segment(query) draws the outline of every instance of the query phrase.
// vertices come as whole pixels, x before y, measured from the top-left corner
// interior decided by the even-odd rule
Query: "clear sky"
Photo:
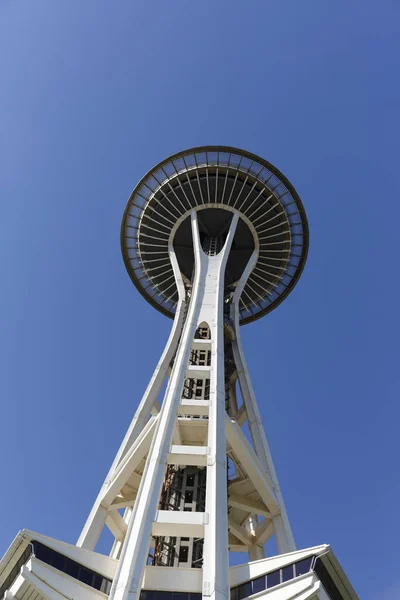
[[[308,215],[311,239],[308,263],[296,289],[275,312],[243,329],[245,349],[298,548],[329,542],[363,600],[400,598],[399,551],[399,290],[399,108],[400,4],[394,0],[259,0],[147,1],[119,0],[1,0],[0,5],[0,192],[1,319],[0,356],[1,430],[0,554],[23,527],[74,543],[166,341],[171,322],[151,308],[136,291],[125,272],[119,248],[119,228],[124,206],[132,188],[148,169],[173,152],[203,144],[230,144],[261,155],[279,168],[299,191]]]

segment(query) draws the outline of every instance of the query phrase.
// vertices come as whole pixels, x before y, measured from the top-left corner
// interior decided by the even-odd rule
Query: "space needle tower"
[[[242,600],[249,597],[277,600],[354,600],[358,597],[328,544],[297,550],[263,426],[241,343],[240,327],[267,315],[279,305],[294,288],[304,268],[308,249],[308,225],[302,202],[292,185],[273,165],[255,155],[234,148],[210,146],[178,153],[156,165],[135,187],[126,206],[121,227],[121,246],[125,266],[135,287],[152,306],[173,320],[170,336],[126,434],[90,512],[75,546],[28,530],[22,530],[0,563],[0,598],[25,600],[29,598],[139,600]],[[114,540],[108,554],[97,551],[104,527],[111,532]],[[230,555],[247,552],[247,562],[230,567]],[[265,556],[264,545],[273,536],[277,550],[275,556]],[[148,332],[156,345],[162,345],[150,322]]]

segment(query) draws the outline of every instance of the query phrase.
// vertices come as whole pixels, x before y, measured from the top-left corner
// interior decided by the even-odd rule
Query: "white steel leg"
[[[295,551],[296,547],[288,518],[269,447],[263,426],[243,351],[240,335],[239,318],[239,300],[245,284],[257,259],[257,250],[255,250],[250,260],[235,291],[231,310],[231,314],[235,322],[236,338],[232,343],[233,354],[237,369],[238,378],[247,415],[249,427],[255,451],[263,466],[273,482],[275,494],[279,503],[281,512],[273,520],[278,550],[281,554]]]
[[[229,595],[229,570],[227,497],[227,476],[225,422],[224,339],[224,280],[225,268],[238,220],[238,215],[234,214],[224,247],[216,256],[208,257],[208,266],[204,298],[199,320],[207,322],[210,328],[212,352],[210,382],[210,399],[208,437],[208,443],[210,454],[207,465],[206,500],[206,512],[209,520],[205,530],[203,557],[203,598],[226,599]],[[195,247],[195,251],[202,253],[201,247]]]
[[[157,509],[169,450],[177,411],[181,397],[192,344],[198,321],[204,287],[206,261],[195,262],[195,279],[188,313],[183,329],[182,334],[171,375],[159,416],[157,426],[148,457],[120,559],[110,594],[110,600],[136,600],[139,596],[142,577],[147,558],[151,532]],[[198,236],[198,230],[196,212],[192,210],[191,217],[193,237]]]
[[[155,370],[117,453],[77,542],[77,546],[90,550],[94,550],[100,536],[105,523],[107,512],[106,507],[102,506],[102,501],[106,493],[113,474],[120,462],[143,429],[151,413],[152,409],[161,389],[169,368],[172,359],[176,351],[181,334],[186,304],[185,292],[182,280],[180,275],[174,250],[171,247],[170,256],[175,271],[179,297],[176,314],[169,338]]]

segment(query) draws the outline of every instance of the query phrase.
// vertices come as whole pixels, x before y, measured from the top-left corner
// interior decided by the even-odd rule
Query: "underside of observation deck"
[[[298,281],[306,260],[308,248],[308,225],[301,200],[290,182],[271,164],[252,154],[232,148],[211,146],[197,148],[174,155],[151,170],[134,189],[126,207],[121,229],[121,244],[125,265],[132,280],[142,295],[155,307],[170,318],[174,316],[178,298],[178,294],[168,251],[170,244],[174,247],[186,286],[190,290],[193,274],[193,245],[191,237],[189,216],[192,210],[197,210],[200,232],[204,239],[223,239],[233,213],[240,216],[226,271],[226,295],[232,294],[253,249],[257,250],[258,258],[240,298],[240,324],[248,323],[270,312],[288,295]]]

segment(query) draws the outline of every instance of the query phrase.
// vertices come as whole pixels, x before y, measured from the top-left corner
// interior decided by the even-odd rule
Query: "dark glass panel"
[[[66,558],[66,557],[58,553],[54,553],[52,557],[52,563],[51,563],[53,567],[61,571],[65,572]]]
[[[187,562],[188,560],[188,555],[189,547],[187,546],[181,546],[179,552],[179,562]]]
[[[249,581],[245,583],[238,586],[238,600],[240,600],[249,596],[252,594],[252,583],[253,582]]]
[[[265,575],[262,576],[257,578],[253,580],[253,586],[252,593],[255,594],[262,591],[266,589],[266,579]]]
[[[105,593],[108,594],[111,587],[111,581],[107,579],[63,555],[45,546],[39,542],[33,540],[32,544],[34,548],[34,554],[36,558],[78,580]]]
[[[65,565],[65,573],[76,579],[79,579],[79,575],[80,565],[72,560],[68,560]]]
[[[195,475],[193,474],[188,474],[187,476],[186,485],[192,487],[190,486],[194,486],[194,481]]]
[[[84,583],[90,586],[92,586],[93,579],[94,573],[85,568],[81,568],[79,574],[79,580]]]
[[[92,587],[98,590],[101,590],[102,580],[103,582],[103,577],[95,573],[94,574],[93,576]]]
[[[234,588],[232,588],[230,592],[230,600],[239,600],[238,592],[238,588],[236,587]]]
[[[282,568],[282,581],[285,582],[290,580],[293,579],[294,575],[294,568],[293,564]]]
[[[295,566],[296,576],[299,576],[304,574],[310,571],[312,559],[312,557],[310,557],[296,563]]]
[[[50,549],[43,545],[37,542],[34,542],[34,553],[36,557],[37,558],[47,564],[52,564],[52,554]]]
[[[278,570],[267,575],[267,588],[270,588],[275,586],[279,584],[280,582],[280,571]]]
[[[192,503],[193,501],[193,491],[186,491],[185,494],[185,502],[188,503]]]

